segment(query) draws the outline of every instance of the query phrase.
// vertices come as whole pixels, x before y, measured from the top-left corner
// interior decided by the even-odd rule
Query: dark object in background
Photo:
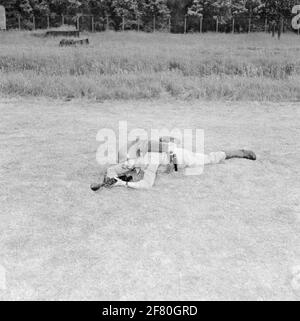
[[[59,44],[59,46],[70,46],[85,45],[89,45],[89,39],[87,38],[85,39],[81,39],[77,40],[73,39],[62,39]]]
[[[283,33],[284,25],[284,21],[282,17],[281,17],[278,23],[278,39],[282,38],[281,37],[282,31]]]
[[[284,21],[282,17],[278,20],[279,21],[273,20],[271,22],[269,28],[269,32],[272,31],[272,37],[276,37],[275,36],[277,30],[278,39],[280,39],[283,31],[284,31]]]

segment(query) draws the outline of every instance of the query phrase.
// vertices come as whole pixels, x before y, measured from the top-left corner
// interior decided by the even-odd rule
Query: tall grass
[[[91,46],[79,48],[58,48],[59,39],[51,39],[35,37],[30,33],[9,32],[0,34],[0,92],[4,95],[42,96],[58,98],[71,97],[83,97],[103,99],[129,99],[158,98],[166,95],[181,99],[272,100],[300,100],[300,39],[295,35],[286,35],[280,42],[266,34],[234,35],[215,34],[195,35],[146,34],[133,32],[125,33],[113,33],[89,34]]]

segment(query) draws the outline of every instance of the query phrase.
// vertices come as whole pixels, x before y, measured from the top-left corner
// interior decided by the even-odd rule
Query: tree
[[[33,12],[33,8],[32,8],[30,3],[29,0],[19,0],[17,3],[18,8],[20,13],[23,17],[29,18],[32,14]]]
[[[58,15],[65,15],[69,14],[71,15],[75,15],[79,9],[79,6],[82,4],[75,0],[46,0],[48,4],[50,12],[54,13]],[[35,1],[37,0],[33,0]]]
[[[137,20],[139,16],[140,13],[139,8],[139,2],[136,0],[113,0],[112,3],[112,8],[117,18],[121,18],[122,20],[121,24],[125,23],[123,27],[129,27],[131,28],[132,26],[137,24]]]
[[[167,1],[165,0],[144,0],[143,3],[143,14],[146,16],[158,16],[169,17],[170,13],[170,11],[167,5]]]
[[[153,17],[158,18],[157,24],[163,24],[171,15],[173,31],[182,33],[184,20],[184,16],[188,14],[191,17],[195,17],[195,24],[199,23],[199,18],[202,14],[206,19],[206,23],[213,25],[212,17],[218,17],[220,22],[226,24],[234,17],[237,17],[240,22],[246,25],[242,29],[247,28],[247,18],[256,17],[268,18],[268,20],[280,21],[284,18],[291,18],[291,8],[300,1],[298,0],[0,0],[0,4],[5,6],[8,18],[19,14],[25,18],[30,18],[33,14],[37,16],[53,15],[70,15],[74,16],[78,13],[96,15],[94,16],[103,17],[104,24],[108,15],[110,23],[119,26],[122,21],[122,17],[125,17],[126,25],[131,28],[139,20],[142,26],[151,30],[153,23]]]
[[[49,14],[50,12],[49,5],[49,1],[45,0],[30,0],[30,4],[33,10],[34,15],[38,16],[39,15],[45,16]]]
[[[196,16],[200,17],[203,16],[204,8],[206,8],[209,3],[208,1],[198,0],[193,0],[192,6],[188,7],[188,15],[192,16]]]
[[[259,8],[260,13],[266,17],[270,19],[278,20],[284,17],[290,17],[291,15],[291,11],[294,5],[296,5],[298,1],[296,0],[262,0],[260,5]]]
[[[215,0],[212,5],[214,7],[215,15],[219,16],[220,20],[222,20],[225,22],[232,19],[235,16],[237,16],[246,12],[247,11],[246,6],[246,1],[244,0]]]
[[[170,16],[170,11],[167,4],[167,0],[144,0],[143,2],[142,0],[141,12],[142,20],[144,27],[145,30],[153,30],[153,28],[158,26],[163,28],[166,27],[167,21]],[[158,24],[158,19],[160,20]]]
[[[16,13],[17,9],[17,0],[0,0],[0,5],[4,6],[6,10],[6,11],[8,14],[11,13]]]
[[[245,8],[247,9],[248,15],[249,17],[258,16],[259,16],[260,12],[261,9],[263,5],[261,0],[246,0],[245,3]]]
[[[259,8],[260,14],[266,18],[270,23],[269,24],[269,31],[273,30],[272,31],[274,37],[275,33],[276,27],[277,25],[278,38],[280,38],[281,34],[281,33],[284,29],[284,19],[287,18],[291,18],[293,6],[297,4],[298,0],[263,0],[260,2],[262,2]]]

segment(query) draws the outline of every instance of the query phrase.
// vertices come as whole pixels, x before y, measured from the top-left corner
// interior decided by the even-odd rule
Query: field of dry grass
[[[0,34],[0,92],[2,96],[29,96],[58,98],[75,97],[82,97],[100,100],[115,99],[149,99],[167,97],[172,97],[184,100],[198,99],[219,100],[298,101],[300,97],[300,41],[297,35],[287,34],[279,41],[268,34],[243,34],[239,35],[209,34],[172,35],[163,33],[152,34],[136,33],[137,32],[86,34],[90,39],[90,46],[83,48],[62,48],[58,47],[59,39],[50,39],[34,36],[29,32],[9,32]]]

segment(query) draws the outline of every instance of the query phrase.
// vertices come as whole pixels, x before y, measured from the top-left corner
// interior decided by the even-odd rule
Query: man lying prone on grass
[[[251,160],[256,160],[256,156],[254,152],[246,150],[235,150],[214,152],[207,155],[199,153],[194,153],[186,149],[178,147],[175,140],[170,139],[169,141],[161,139],[159,143],[148,141],[140,141],[132,147],[134,152],[127,160],[108,168],[103,183],[96,183],[91,185],[91,190],[96,191],[103,187],[114,187],[121,186],[134,189],[150,189],[154,184],[156,178],[157,172],[169,172],[173,169],[177,171],[185,170],[189,169],[195,173],[200,172],[204,165],[217,164],[229,159],[236,158],[243,158]]]

